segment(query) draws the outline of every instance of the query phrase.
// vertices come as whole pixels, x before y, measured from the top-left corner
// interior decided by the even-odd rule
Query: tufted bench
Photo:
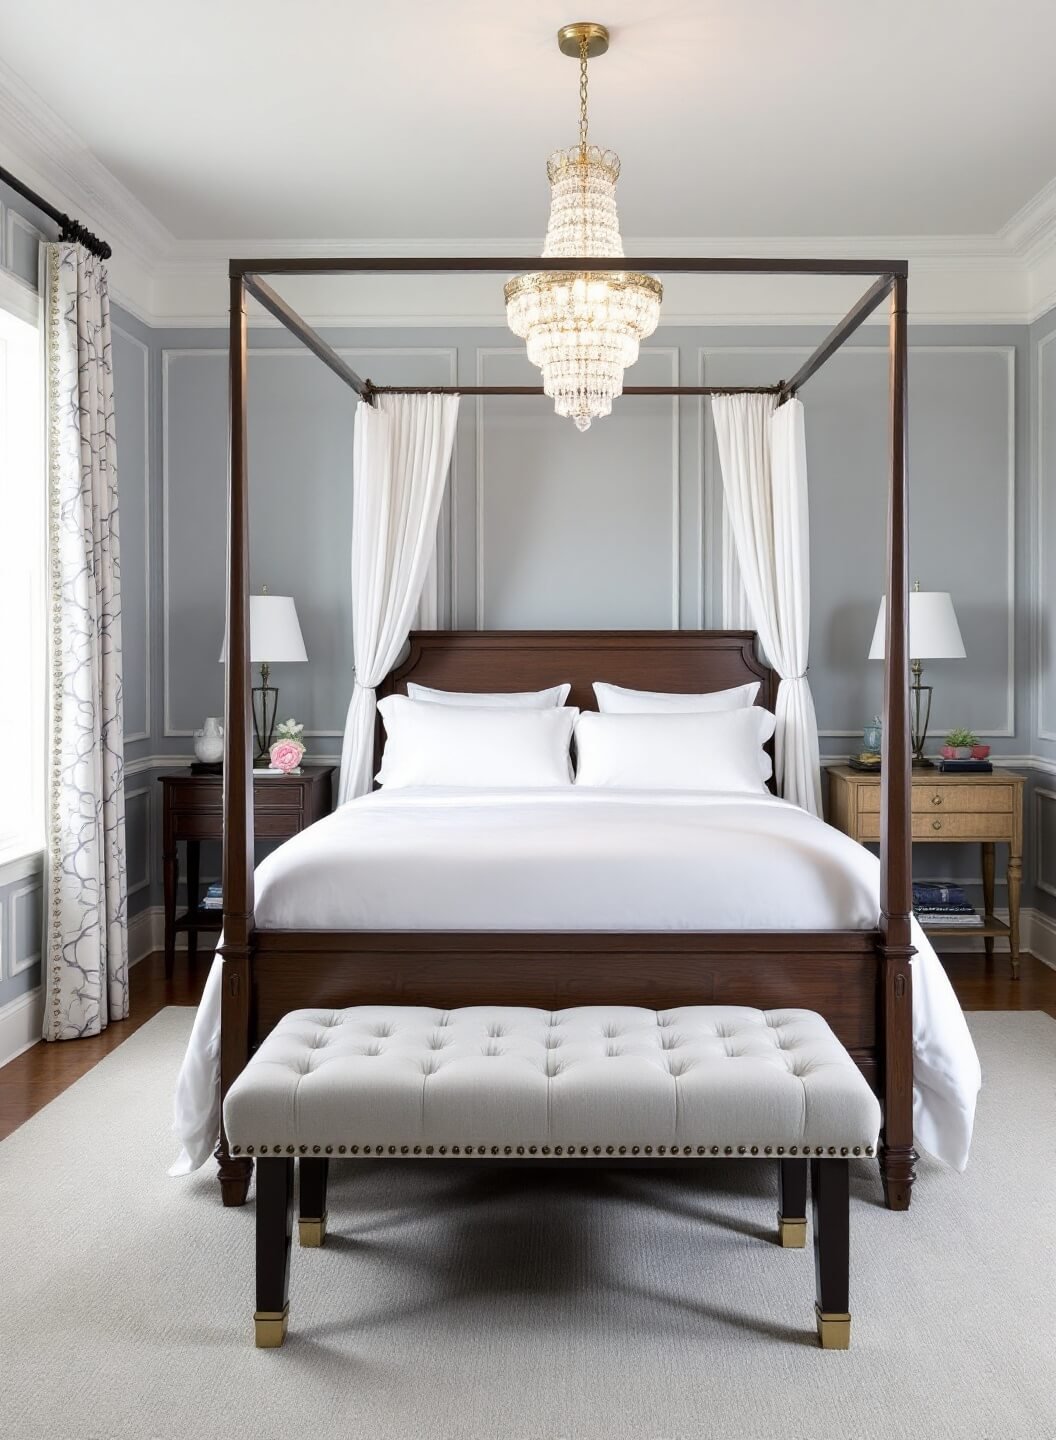
[[[286,1333],[295,1159],[300,1164],[299,1237],[303,1247],[323,1244],[329,1160],[397,1158],[530,1160],[740,1158],[779,1162],[778,1236],[783,1246],[796,1249],[805,1243],[808,1161],[813,1195],[818,1334],[824,1348],[847,1348],[850,1328],[848,1297],[849,1233],[848,1163],[874,1155],[880,1123],[879,1102],[825,1020],[811,1011],[699,1005],[658,1011],[617,1005],[551,1011],[508,1007],[430,1008],[361,1005],[347,1010],[300,1010],[287,1015],[263,1042],[225,1097],[224,1122],[231,1153],[257,1160],[257,1276],[256,1341],[259,1346],[281,1345]]]

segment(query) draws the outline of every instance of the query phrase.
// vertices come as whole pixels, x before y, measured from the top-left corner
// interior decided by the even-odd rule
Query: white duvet
[[[801,809],[769,795],[602,790],[571,786],[536,790],[385,789],[355,800],[284,844],[261,863],[256,872],[256,923],[261,929],[690,931],[695,930],[872,929],[879,918],[879,862],[873,854]],[[913,1000],[915,1133],[919,1145],[959,1170],[966,1164],[980,1079],[978,1060],[960,1006],[930,944],[914,920]],[[211,1154],[218,1129],[220,960],[211,969],[176,1090],[176,1128],[185,1148],[172,1173],[198,1168]]]

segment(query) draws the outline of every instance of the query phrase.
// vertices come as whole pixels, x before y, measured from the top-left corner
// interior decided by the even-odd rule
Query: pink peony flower
[[[289,772],[297,768],[305,751],[304,745],[298,742],[284,739],[277,742],[272,746],[269,753],[272,766],[285,772]]]

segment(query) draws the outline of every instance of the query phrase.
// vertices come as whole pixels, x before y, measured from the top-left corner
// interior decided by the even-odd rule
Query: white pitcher
[[[215,764],[222,761],[224,753],[223,727],[218,717],[208,717],[205,722],[204,727],[194,732],[194,748],[197,759],[202,763]]]

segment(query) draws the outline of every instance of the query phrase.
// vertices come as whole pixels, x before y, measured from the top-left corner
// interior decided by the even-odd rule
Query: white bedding
[[[284,844],[264,860],[256,872],[256,924],[263,929],[684,931],[689,930],[872,929],[879,916],[879,861],[870,852],[799,808],[771,796],[559,787],[546,790],[385,789],[355,800]],[[977,1056],[953,989],[926,937],[914,921],[915,1131],[919,1145],[959,1170],[966,1164],[980,1079]],[[209,976],[177,1087],[176,1128],[185,1148],[173,1174],[196,1168],[211,1154],[217,1133],[220,979],[218,960]]]

